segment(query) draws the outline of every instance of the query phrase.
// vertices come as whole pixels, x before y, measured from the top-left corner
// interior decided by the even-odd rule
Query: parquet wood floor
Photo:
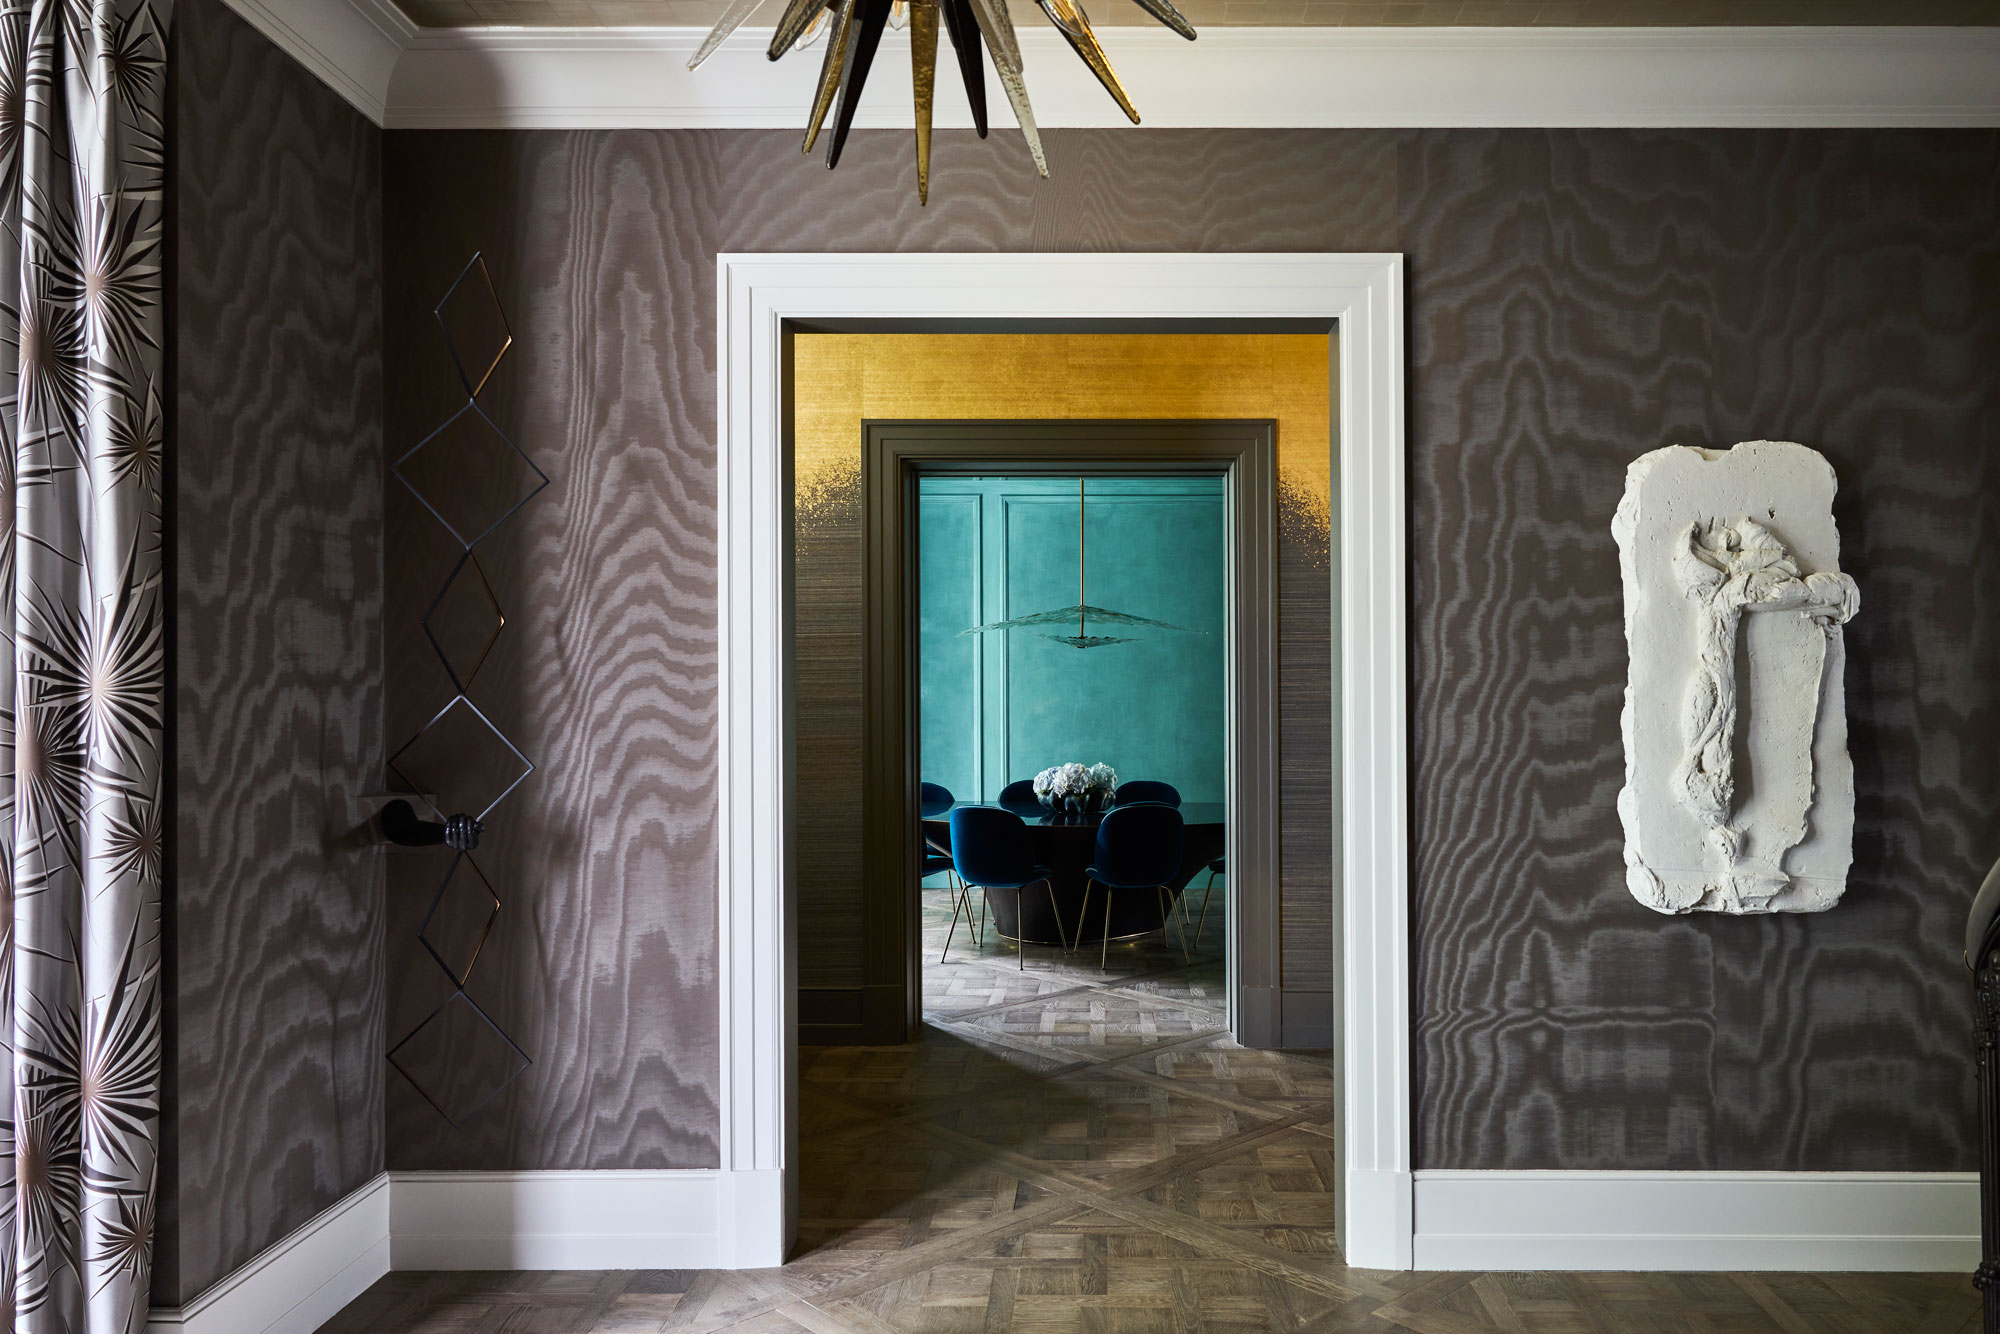
[[[1333,1069],[1325,1055],[1241,1050],[1223,1032],[1222,976],[1213,927],[1192,967],[1157,939],[1114,948],[1113,965],[1031,949],[1025,971],[993,936],[977,951],[960,934],[948,962],[936,964],[950,908],[926,903],[926,1030],[909,1047],[821,1049],[802,1053],[801,1238],[794,1261],[773,1271],[391,1273],[322,1328],[321,1334],[656,1334],[675,1330],[740,1334],[1251,1334],[1487,1334],[1974,1334],[1978,1301],[1965,1275],[1397,1273],[1348,1269],[1334,1245]]]

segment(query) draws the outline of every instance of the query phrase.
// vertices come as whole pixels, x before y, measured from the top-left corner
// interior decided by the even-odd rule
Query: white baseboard
[[[1981,1259],[1978,1178],[1972,1173],[1857,1173],[1466,1171],[1437,1170],[1414,1173],[1414,1263],[1419,1270],[1757,1270],[1971,1272]]]
[[[1344,1177],[1345,1211],[1341,1218],[1341,1241],[1347,1262],[1358,1268],[1404,1270],[1412,1268],[1411,1238],[1412,1174],[1403,1170],[1348,1167]]]
[[[766,1254],[747,1254],[724,1236],[725,1226],[764,1222],[751,1202],[717,1170],[610,1170],[602,1171],[393,1172],[390,1214],[391,1266],[398,1270],[707,1268],[780,1262]]]
[[[740,1170],[720,1175],[720,1210],[719,1265],[724,1268],[762,1268],[783,1265],[789,1239],[783,1171],[777,1170],[758,1171]]]
[[[147,1334],[310,1334],[390,1270],[391,1182],[384,1174],[334,1204],[181,1308],[152,1310],[148,1315]]]
[[[1394,1236],[1394,1215],[1414,1206],[1413,1252],[1351,1255],[1357,1265],[1432,1270],[1745,1270],[1970,1272],[1981,1257],[1976,1173],[1538,1172],[1431,1170],[1349,1173],[1349,1209],[1390,1225],[1373,1231]],[[781,1173],[706,1170],[419,1172],[385,1174],[340,1201],[182,1308],[151,1311],[147,1334],[309,1334],[386,1273],[394,1270],[730,1268],[774,1266],[783,1208]]]
[[[779,1265],[783,1214],[782,1173],[703,1170],[629,1171],[400,1172],[385,1174],[328,1208],[186,1306],[149,1312],[147,1334],[310,1334],[390,1270],[747,1268]]]

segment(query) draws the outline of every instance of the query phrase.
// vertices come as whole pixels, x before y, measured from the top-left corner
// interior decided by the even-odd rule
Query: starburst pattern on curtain
[[[11,671],[0,671],[0,834],[6,844],[0,1001],[13,1052],[0,1075],[0,1293],[17,1334],[140,1334],[146,1322],[155,1221],[161,1060],[161,747],[165,704],[161,508],[165,440],[161,385],[166,0],[0,0],[0,335],[13,353],[0,356],[1,579]]]

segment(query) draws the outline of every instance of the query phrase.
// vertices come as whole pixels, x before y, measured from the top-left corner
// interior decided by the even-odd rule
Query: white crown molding
[[[1159,28],[1118,26],[1100,32],[1148,127],[1798,127],[2000,125],[2000,28],[1210,28],[1193,44]],[[410,37],[387,88],[389,128],[800,128],[820,61],[810,56],[767,61],[768,29],[739,29],[698,73],[684,67],[704,33],[695,28],[425,29]],[[1053,28],[1039,24],[1021,31],[1032,102],[1044,127],[1124,126],[1125,120]],[[863,128],[910,125],[907,34],[890,33],[855,123]],[[966,127],[970,116],[958,85],[943,77],[936,118],[939,126]],[[998,124],[1013,124],[997,84],[988,96]],[[309,0],[231,0],[235,3],[302,4]]]
[[[376,124],[385,124],[391,75],[404,50],[421,32],[390,0],[224,0],[230,8]]]
[[[1457,1171],[1416,1171],[1414,1267],[1426,1270],[1737,1270],[1969,1272],[1981,1259],[1978,1175],[1971,1173],[1885,1173]]]
[[[154,1308],[148,1315],[147,1334],[310,1334],[390,1270],[391,1182],[383,1174],[332,1205],[186,1305],[173,1309]]]

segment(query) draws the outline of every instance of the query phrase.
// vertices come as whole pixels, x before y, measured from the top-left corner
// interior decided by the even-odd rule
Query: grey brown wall
[[[1401,220],[1412,271],[1417,986],[1423,1162],[1466,1167],[1966,1170],[1977,1166],[1967,987],[1957,941],[1980,867],[2000,853],[2000,192],[2000,137],[1990,133],[1788,133],[1419,135],[1403,154]],[[1843,568],[1859,580],[1863,610],[1848,632],[1847,698],[1858,794],[1855,862],[1844,901],[1824,916],[1658,918],[1620,887],[1622,601],[1607,525],[1631,457],[1653,446],[1794,438],[1824,451],[1839,473]]]
[[[382,858],[354,833],[356,798],[381,786],[381,132],[215,0],[179,0],[171,46],[171,115],[169,540],[172,547],[173,819],[169,832],[169,1078],[155,1303],[172,1306],[191,1298],[382,1169]]]
[[[905,135],[859,132],[837,174],[800,157],[792,134],[755,132],[393,133],[386,139],[388,450],[405,449],[438,421],[450,395],[428,307],[470,251],[488,249],[520,342],[497,408],[558,483],[494,554],[510,627],[489,688],[500,720],[544,763],[487,860],[508,909],[480,998],[541,1062],[495,1111],[455,1136],[399,1087],[389,1091],[391,1167],[691,1167],[715,1162],[714,853],[714,254],[719,250],[1394,250],[1409,255],[1419,1157],[1424,1166],[1964,1169],[1973,1163],[1967,1008],[1953,937],[1978,872],[2000,849],[2000,464],[2000,136],[1989,132],[1073,132],[1050,134],[1052,181],[1037,185],[1017,144],[941,135],[931,207],[915,207]],[[1629,459],[1664,443],[1723,444],[1776,434],[1824,449],[1842,472],[1846,564],[1863,586],[1847,677],[1861,822],[1849,901],[1825,916],[1764,921],[1657,918],[1624,891],[1616,811],[1623,656],[1611,518]],[[405,529],[409,505],[389,491],[389,735],[398,740],[442,697],[413,626],[444,552]],[[428,999],[392,965],[391,1036],[420,1016]],[[392,903],[428,893],[414,860],[392,872]],[[392,959],[408,953],[406,911],[389,919]]]

